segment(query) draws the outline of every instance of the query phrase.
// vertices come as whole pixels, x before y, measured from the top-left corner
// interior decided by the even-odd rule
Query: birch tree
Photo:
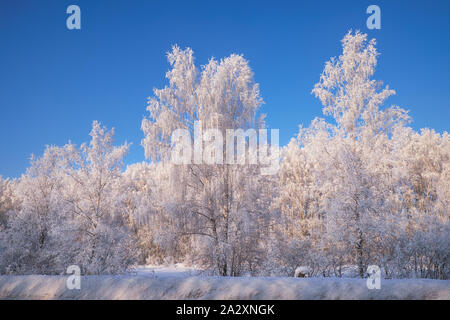
[[[145,137],[142,143],[148,159],[168,161],[172,145],[170,139],[174,129],[186,129],[194,138],[196,122],[199,126],[199,130],[216,129],[222,137],[226,137],[226,129],[238,129],[259,128],[263,126],[263,120],[255,117],[262,102],[258,86],[253,79],[253,74],[247,62],[242,56],[234,54],[219,61],[212,59],[199,71],[194,63],[193,53],[190,48],[183,50],[175,46],[167,56],[172,68],[166,75],[169,85],[162,89],[155,89],[153,97],[149,99],[148,111],[151,115],[143,120],[142,127]],[[186,235],[192,235],[198,238],[201,254],[214,270],[222,275],[239,275],[241,262],[235,263],[243,255],[237,252],[243,243],[235,241],[243,231],[244,218],[251,216],[254,221],[261,211],[246,201],[244,194],[253,189],[247,189],[256,170],[250,166],[232,166],[228,164],[204,164],[201,152],[193,156],[194,164],[173,168],[175,179],[174,192],[180,197],[177,210],[185,223],[182,232]],[[213,140],[221,146],[220,156],[225,159],[226,147],[223,140],[218,142],[216,135]],[[209,143],[200,137],[200,149],[205,150]],[[250,242],[250,232],[240,238]],[[200,161],[195,161],[195,157],[200,157]]]

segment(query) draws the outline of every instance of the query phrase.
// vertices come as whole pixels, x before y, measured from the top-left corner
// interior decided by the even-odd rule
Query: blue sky
[[[151,0],[145,1],[61,0],[47,1],[1,0],[0,6],[0,176],[17,177],[26,170],[31,153],[41,155],[46,144],[63,145],[70,140],[77,144],[88,141],[92,120],[98,120],[108,127],[116,128],[116,143],[133,142],[126,163],[144,161],[144,152],[140,144],[143,135],[140,129],[141,120],[146,113],[146,100],[154,87],[161,87],[166,83],[164,76],[169,67],[165,57],[172,44],[193,48],[198,65],[205,64],[210,57],[222,58],[233,53],[243,54],[249,61],[266,103],[261,110],[267,114],[267,126],[280,129],[280,143],[285,144],[297,133],[299,124],[308,125],[313,118],[321,115],[321,104],[310,93],[328,59],[341,53],[340,41],[349,29],[358,29],[377,39],[380,56],[375,78],[383,81],[398,92],[387,104],[395,104],[409,110],[414,121],[411,125],[416,129],[430,127],[440,132],[449,131],[450,71],[450,1],[374,1],[243,1],[169,1]],[[76,3],[81,9],[81,30],[67,30],[66,25],[66,7]],[[381,7],[381,30],[368,30],[366,26],[366,9],[372,3]]]

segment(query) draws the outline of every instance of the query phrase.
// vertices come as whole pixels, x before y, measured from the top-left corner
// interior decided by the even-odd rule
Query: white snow
[[[366,280],[361,279],[272,277],[220,277],[200,275],[192,276],[196,271],[183,266],[165,267],[158,267],[154,266],[137,268],[130,274],[115,276],[82,276],[81,281],[81,290],[67,290],[66,285],[66,276],[45,276],[41,275],[21,276],[0,276],[0,299],[220,299],[345,299],[450,299],[450,280],[407,279],[403,280],[382,280],[380,290],[369,290],[366,285]]]
[[[300,266],[295,269],[295,277],[299,277],[300,275],[309,276],[310,268],[307,266]]]
[[[169,276],[172,277],[179,277],[194,276],[202,274],[202,270],[194,267],[187,266],[182,263],[178,263],[173,265],[153,265],[137,266],[130,269],[129,274],[134,275],[140,276],[161,277]]]

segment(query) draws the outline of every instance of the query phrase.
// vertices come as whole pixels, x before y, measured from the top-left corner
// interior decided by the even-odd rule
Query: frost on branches
[[[13,198],[15,205],[7,214],[8,220],[1,234],[0,269],[1,273],[38,274],[63,274],[69,265],[78,264],[85,274],[116,273],[124,270],[136,259],[135,241],[130,225],[130,218],[123,209],[124,201],[122,190],[127,188],[122,183],[122,159],[128,149],[128,145],[113,147],[113,131],[108,131],[95,121],[91,133],[91,140],[89,144],[83,144],[79,149],[71,144],[61,147],[48,146],[41,158],[31,158],[31,166],[24,175],[15,182],[14,194]]]
[[[33,157],[26,173],[14,180],[0,178],[0,274],[63,274],[69,265],[78,264],[84,274],[120,273],[137,264],[183,263],[199,266],[213,274],[225,276],[256,275],[294,275],[297,268],[306,268],[308,276],[365,277],[368,265],[379,265],[385,278],[425,278],[448,279],[450,274],[450,135],[425,128],[418,133],[406,125],[410,120],[408,112],[396,106],[386,107],[386,100],[396,92],[373,78],[378,56],[375,40],[359,32],[349,32],[342,41],[342,55],[328,61],[312,92],[323,104],[323,118],[315,118],[309,126],[301,126],[298,135],[282,150],[280,171],[274,176],[261,176],[259,164],[208,164],[200,162],[184,165],[171,163],[170,157],[173,147],[171,137],[174,130],[185,129],[194,137],[195,122],[203,129],[215,129],[225,137],[227,129],[263,129],[265,125],[259,110],[263,101],[248,62],[243,56],[234,54],[220,60],[213,59],[200,68],[195,65],[193,50],[174,46],[168,57],[170,68],[166,75],[167,86],[154,90],[141,126],[144,136],[142,143],[148,162],[132,164],[125,168],[122,161],[130,145],[114,146],[113,133],[94,121],[89,142],[78,147],[70,143],[62,147],[48,146],[40,158]],[[200,140],[201,148],[207,148],[210,141]]]

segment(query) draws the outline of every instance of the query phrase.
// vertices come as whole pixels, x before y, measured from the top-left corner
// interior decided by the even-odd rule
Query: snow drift
[[[450,299],[450,281],[438,280],[410,279],[406,280],[382,280],[380,290],[368,290],[364,279],[312,278],[303,279],[295,278],[279,278],[245,277],[238,278],[203,276],[189,276],[185,277],[169,276],[160,277],[156,276],[133,275],[111,276],[82,276],[80,290],[67,290],[66,285],[66,276],[53,276],[32,275],[28,276],[0,276],[0,299],[7,299],[244,299],[385,299]]]

